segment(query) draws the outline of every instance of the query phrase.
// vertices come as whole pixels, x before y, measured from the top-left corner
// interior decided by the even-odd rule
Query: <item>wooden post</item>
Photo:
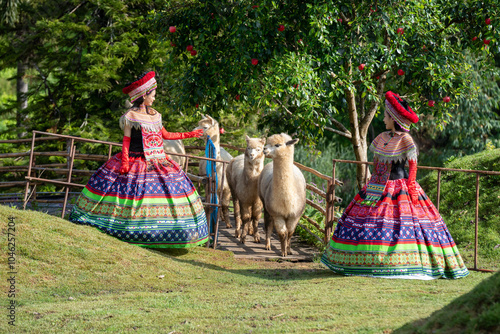
[[[222,209],[222,205],[218,206],[218,211],[214,233],[214,240],[213,249],[216,249],[217,246],[218,236],[219,223]],[[222,162],[222,170],[221,189],[221,195],[219,199],[219,204],[220,204],[224,194],[224,190],[225,172],[226,164]]]
[[[336,162],[337,161],[333,160],[333,164],[332,179],[328,181],[328,186],[326,198],[327,206],[327,219],[325,223],[325,235],[324,240],[325,244],[328,244],[332,231],[334,219],[335,219],[335,191],[336,169]]]
[[[36,133],[34,131],[33,133],[31,147],[30,153],[30,157],[27,175],[29,177],[31,177],[31,172],[34,154],[34,150]],[[29,185],[30,185],[29,179],[27,179],[25,191],[25,193],[23,205],[23,210],[25,210],[27,205],[29,189]]]
[[[478,172],[476,175],[476,201],[475,222],[475,238],[474,259],[474,269],[477,270],[478,268],[478,223],[479,203],[479,193],[480,175]]]
[[[437,189],[437,209],[439,212],[440,204],[440,195],[441,179],[441,170],[438,170],[438,174]]]
[[[210,221],[210,216],[213,210],[211,203],[212,186],[213,180],[214,179],[213,174],[208,178],[208,181],[205,190],[205,201],[207,204],[207,209],[205,210],[207,219],[207,227],[209,236],[211,235],[210,226],[211,222]],[[210,246],[210,242],[207,242],[206,247],[209,248]]]
[[[68,180],[67,182],[70,183],[71,181],[72,173],[74,162],[74,158],[76,150],[76,146],[74,145],[74,141],[75,140],[71,139],[71,147],[70,154],[68,160],[69,163]],[[63,205],[61,218],[65,219],[64,218],[65,213],[67,204],[68,196],[70,187],[66,185],[65,194]]]
[[[108,153],[108,160],[112,159],[111,158],[112,152],[112,146],[110,143]]]

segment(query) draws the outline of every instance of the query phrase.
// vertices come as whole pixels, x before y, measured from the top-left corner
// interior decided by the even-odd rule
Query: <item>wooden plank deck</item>
[[[231,217],[233,228],[227,229],[223,220],[219,224],[219,232],[218,245],[217,249],[229,251],[233,252],[235,258],[240,258],[256,260],[280,260],[295,262],[312,262],[314,256],[318,253],[317,249],[309,245],[299,241],[295,234],[292,238],[291,248],[293,254],[289,255],[284,259],[281,255],[281,246],[278,235],[274,232],[271,237],[271,251],[265,250],[265,235],[263,218],[259,223],[259,232],[261,236],[261,243],[256,243],[253,236],[249,235],[246,238],[246,243],[242,244],[235,236],[235,221],[231,212]]]

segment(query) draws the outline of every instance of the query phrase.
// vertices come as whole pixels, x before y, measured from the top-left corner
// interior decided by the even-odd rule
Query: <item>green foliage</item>
[[[233,109],[233,114],[240,111],[233,106],[243,102],[261,114],[261,125],[277,132],[284,130],[293,131],[308,143],[314,142],[329,128],[338,128],[332,117],[344,122],[348,119],[346,95],[350,91],[354,93],[358,121],[370,123],[372,115],[365,118],[369,109],[376,106],[385,87],[395,90],[410,99],[415,110],[420,113],[432,115],[439,124],[443,123],[450,106],[457,104],[457,97],[468,96],[471,67],[466,61],[463,51],[470,50],[483,63],[497,53],[498,31],[484,23],[485,17],[497,17],[498,6],[484,4],[480,1],[470,0],[457,3],[445,1],[379,1],[375,4],[367,1],[347,2],[293,1],[280,2],[266,0],[258,2],[194,1],[180,5],[173,3],[157,14],[153,22],[162,38],[172,42],[165,70],[178,70],[180,80],[176,87],[176,107],[199,104],[216,115],[223,109]],[[440,98],[448,95],[453,99],[450,104],[439,103]],[[197,53],[194,57],[185,50],[188,45],[193,45]],[[481,41],[486,38],[493,40],[490,48],[484,47]],[[439,101],[434,108],[427,107],[428,99]],[[356,68],[360,63],[367,64],[362,72]],[[170,33],[168,29],[174,25],[178,31]],[[404,28],[404,34],[398,34],[397,28]],[[258,65],[252,65],[251,59],[258,59]],[[284,31],[278,31],[279,25],[284,25]],[[240,101],[234,100],[236,95],[242,96]],[[248,113],[244,112],[239,115],[244,119]],[[403,70],[405,75],[398,75],[398,70]],[[359,131],[355,126],[350,131]]]
[[[304,165],[312,168],[327,176],[332,176],[333,168],[332,159],[355,160],[354,154],[348,146],[336,140],[328,140],[324,139],[319,142],[315,149],[311,149],[306,147],[297,145],[295,151],[294,160]],[[345,184],[341,187],[336,186],[336,196],[342,198],[343,202],[338,205],[345,208],[354,197],[358,191],[355,183],[356,171],[353,165],[345,163],[336,163],[336,178]],[[327,185],[326,181],[317,177],[310,173],[304,172],[307,183],[313,184],[325,192]]]
[[[487,143],[494,147],[500,147],[500,115],[498,111],[500,100],[500,89],[495,79],[498,75],[497,70],[494,66],[482,64],[468,54],[467,60],[471,67],[469,90],[473,93],[474,98],[459,97],[458,105],[448,111],[444,127],[440,129],[435,126],[435,120],[430,117],[422,117],[419,123],[419,131],[413,134],[417,142],[421,144],[420,148],[423,154],[420,159],[425,165],[441,166],[446,160],[452,156],[458,157],[479,152],[485,149]]]
[[[125,2],[114,0],[105,1],[67,1],[62,3],[55,1],[21,1],[19,22],[13,26],[0,24],[0,63],[2,67],[16,67],[18,62],[27,62],[33,72],[29,82],[29,107],[21,112],[30,120],[20,128],[10,131],[23,132],[33,129],[72,133],[91,115],[101,119],[102,129],[101,138],[107,136],[114,138],[108,129],[117,129],[117,121],[125,107],[126,97],[121,91],[126,82],[132,81],[145,70],[153,70],[165,61],[165,53],[166,45],[156,39],[146,20],[148,12],[165,5],[166,1],[154,1],[146,0]],[[12,104],[3,108],[3,112],[15,110],[16,105]],[[166,89],[161,84],[163,78],[158,78],[160,89]],[[95,123],[89,123],[87,129],[92,128]]]
[[[441,189],[440,212],[461,252],[465,253],[465,260],[468,266],[472,266],[472,251],[474,247],[476,178],[474,174],[459,172],[442,172]],[[500,176],[492,175],[480,176],[479,219],[479,254],[482,260],[495,263],[497,269],[500,262],[500,205]],[[460,169],[481,170],[500,171],[500,149],[494,149],[485,151],[472,155],[455,159],[445,165],[444,167]],[[437,172],[433,172],[419,182],[436,205],[437,197]]]

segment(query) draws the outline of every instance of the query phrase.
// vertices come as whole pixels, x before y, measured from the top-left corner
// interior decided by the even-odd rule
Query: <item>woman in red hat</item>
[[[386,94],[384,123],[389,131],[381,133],[371,144],[370,149],[374,154],[374,171],[369,183],[358,193],[340,218],[329,245],[320,261],[337,274],[392,278],[428,279],[441,278],[460,278],[468,275],[468,271],[449,232],[438,211],[416,181],[417,163],[417,149],[409,132],[411,123],[417,123],[419,119],[407,102],[389,90]],[[404,168],[408,162],[409,174]]]
[[[117,154],[97,170],[91,178],[79,197],[70,215],[70,220],[76,223],[85,224],[97,227],[102,231],[129,243],[151,248],[179,248],[195,246],[208,241],[207,221],[201,200],[192,183],[178,164],[170,159],[163,151],[163,139],[175,140],[202,136],[203,129],[185,133],[168,133],[163,126],[161,114],[151,107],[155,99],[157,85],[154,72],[149,72],[134,82],[126,85],[122,92],[128,94],[133,105],[120,119],[120,126],[124,131],[122,152]]]

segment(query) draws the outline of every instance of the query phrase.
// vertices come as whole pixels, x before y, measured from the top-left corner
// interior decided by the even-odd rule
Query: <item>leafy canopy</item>
[[[499,52],[497,22],[499,11],[498,0],[487,2],[471,0],[450,2],[441,0],[387,1],[261,1],[209,1],[173,2],[155,16],[154,25],[164,41],[170,41],[169,60],[164,63],[165,71],[182,69],[175,87],[177,107],[199,106],[216,115],[229,108],[245,117],[245,109],[233,107],[243,102],[261,114],[261,122],[275,131],[285,130],[312,141],[322,134],[325,130],[340,133],[349,138],[355,138],[357,131],[366,129],[377,111],[384,92],[391,89],[406,97],[418,114],[432,115],[438,122],[444,119],[459,97],[471,95],[469,80],[471,67],[465,59],[464,51],[468,50],[484,65]],[[190,44],[197,51],[196,56],[185,50]],[[361,131],[360,138],[366,141],[366,132]],[[429,99],[436,101],[433,107],[428,106]],[[174,33],[168,31],[171,26],[177,27]],[[450,96],[450,102],[446,103],[441,99]],[[488,17],[492,24],[485,24]]]

